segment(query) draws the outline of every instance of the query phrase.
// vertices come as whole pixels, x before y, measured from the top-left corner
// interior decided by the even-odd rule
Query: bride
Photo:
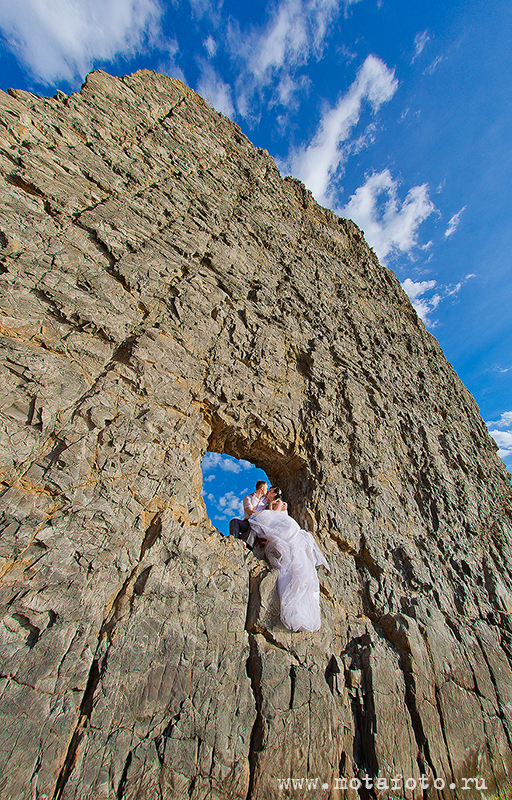
[[[310,533],[300,528],[297,522],[288,515],[286,504],[279,498],[272,502],[269,509],[252,515],[250,521],[251,528],[259,538],[266,540],[265,553],[270,565],[279,570],[278,589],[281,606],[281,620],[284,626],[292,631],[314,631],[320,629],[319,582],[315,567],[322,565],[329,571],[328,564]]]

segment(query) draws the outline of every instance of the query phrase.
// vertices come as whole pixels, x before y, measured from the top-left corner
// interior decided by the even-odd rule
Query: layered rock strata
[[[1,416],[1,701],[2,705],[0,791],[2,798],[82,800],[177,798],[295,798],[301,778],[307,797],[377,797],[365,776],[389,780],[391,797],[477,797],[476,778],[492,793],[508,783],[512,769],[511,504],[509,477],[472,399],[415,313],[392,272],[380,266],[356,225],[318,206],[299,181],[283,179],[266,151],[255,149],[236,126],[178,81],[145,71],[121,79],[93,72],[79,94],[40,98],[21,90],[1,95]],[[250,553],[211,526],[202,499],[201,457],[210,450],[250,460],[283,486],[292,515],[315,535],[331,566],[331,575],[320,569],[322,630],[291,635],[280,625],[275,576],[260,552]]]

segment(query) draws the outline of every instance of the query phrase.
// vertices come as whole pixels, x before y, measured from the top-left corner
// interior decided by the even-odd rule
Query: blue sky
[[[223,534],[228,535],[229,529],[229,520],[234,517],[244,519],[244,514],[242,500],[244,496],[255,491],[255,485],[257,480],[261,479],[270,484],[265,473],[246,460],[238,460],[232,457],[215,453],[207,453],[202,459],[203,483],[202,494],[211,520],[214,524]]]
[[[431,0],[427,4],[400,0],[289,0],[253,4],[215,0],[0,0],[0,88],[24,88],[43,95],[78,90],[88,70],[99,67],[119,76],[144,67],[178,77],[238,124],[255,145],[268,149],[283,173],[303,179],[318,201],[359,224],[383,264],[394,270],[430,331],[437,337],[447,357],[475,398],[510,470],[512,463],[512,155],[510,127],[512,119],[512,3],[508,0]]]

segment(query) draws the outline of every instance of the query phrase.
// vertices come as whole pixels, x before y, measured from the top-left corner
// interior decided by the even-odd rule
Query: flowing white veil
[[[265,554],[270,564],[279,570],[278,589],[281,606],[281,620],[288,629],[294,631],[312,631],[320,629],[319,582],[315,567],[322,565],[329,570],[327,563],[311,533],[301,529],[296,521],[288,515],[287,511],[274,511],[268,510],[251,515],[250,524],[256,535],[267,540],[265,547]]]

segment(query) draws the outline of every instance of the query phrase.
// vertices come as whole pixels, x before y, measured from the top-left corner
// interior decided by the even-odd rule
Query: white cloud
[[[428,316],[433,311],[437,308],[442,297],[437,293],[429,298],[424,296],[435,288],[437,284],[435,280],[415,282],[408,278],[402,283],[402,287],[409,297],[410,300],[419,317],[427,324],[432,324]]]
[[[0,8],[0,26],[10,47],[36,80],[46,85],[61,79],[72,83],[83,78],[97,60],[112,60],[116,55],[136,53],[147,43],[155,42],[158,34],[162,10],[157,0],[15,0],[15,2],[3,2]]]
[[[418,244],[417,237],[419,225],[436,209],[428,197],[428,188],[426,184],[411,188],[403,202],[398,199],[398,184],[387,169],[379,173],[374,173],[368,177],[364,185],[358,188],[345,207],[336,211],[342,216],[352,219],[364,230],[367,241],[375,249],[380,261],[384,264],[388,256],[398,253],[410,253]]]
[[[218,469],[228,472],[231,472],[236,474],[242,471],[242,468],[237,460],[225,455],[217,453],[210,452],[205,454],[202,460],[202,468],[203,472]]]
[[[477,276],[472,273],[465,275],[465,277],[455,285],[448,285],[443,288],[445,292],[444,297],[448,297],[451,296],[456,295],[465,284],[469,280]]]
[[[451,217],[448,224],[447,230],[445,231],[444,238],[449,238],[457,229],[460,222],[460,218],[462,214],[466,208],[466,205],[462,209]]]
[[[435,71],[439,65],[444,59],[444,56],[440,55],[434,59],[434,61],[424,70],[423,74],[432,75]]]
[[[420,281],[416,282],[407,277],[402,283],[402,287],[407,294],[418,315],[428,327],[435,327],[435,322],[429,317],[437,308],[442,300],[456,295],[469,279],[476,276],[473,274],[468,274],[460,282],[455,285],[443,285],[439,286],[435,280]],[[427,295],[435,289],[435,293],[429,297]]]
[[[192,8],[196,16],[200,18],[206,16],[210,17],[215,14],[217,3],[213,4],[211,0],[189,0]],[[176,0],[174,0],[174,4],[177,5]]]
[[[237,474],[241,472],[242,468],[238,462],[235,460],[224,459],[220,464],[221,469],[227,472],[231,472]]]
[[[427,30],[415,35],[414,43],[415,49],[414,55],[411,61],[412,64],[416,59],[422,52],[426,45],[430,41],[430,37]]]
[[[162,58],[159,63],[157,68],[159,72],[173,77],[187,83],[186,78],[182,70],[177,63],[177,59],[179,52],[179,47],[178,42],[174,39],[166,39],[165,44],[165,49],[167,52],[167,58]]]
[[[391,99],[397,88],[398,82],[394,75],[380,59],[370,55],[365,61],[348,91],[339,101],[337,105],[325,114],[312,141],[307,147],[290,152],[286,166],[294,176],[302,180],[320,203],[328,204],[333,193],[332,182],[346,160],[349,150],[342,146],[349,138],[355,125],[359,122],[363,101],[368,101],[372,107],[374,112],[378,110],[381,104]],[[364,137],[358,140],[359,146],[364,146]],[[368,135],[373,136],[373,128]]]
[[[202,469],[203,473],[213,471],[219,469],[223,471],[238,474],[243,471],[253,468],[253,464],[244,459],[238,460],[230,456],[213,452],[207,452],[202,459]],[[214,476],[209,475],[205,480],[210,481]]]
[[[502,413],[502,414],[499,420],[493,421],[486,423],[488,427],[491,426],[495,426],[502,429],[504,428],[508,428],[512,427],[512,411],[509,411]]]
[[[204,46],[207,51],[210,58],[213,58],[216,54],[218,46],[214,38],[210,34],[203,43]]]
[[[263,83],[269,83],[273,73],[284,66],[293,67],[300,63],[306,63],[311,53],[320,56],[328,28],[339,9],[339,0],[282,0],[274,15],[263,32],[251,40],[251,53],[248,64],[250,71]]]
[[[231,94],[231,88],[228,84],[224,83],[210,64],[200,60],[201,68],[201,76],[198,84],[197,91],[206,101],[218,111],[229,117],[234,117],[234,110]]]
[[[345,8],[345,16],[349,15],[348,14],[348,10],[349,6],[353,5],[361,1],[359,0],[344,0],[343,4]]]
[[[344,4],[338,0],[281,0],[268,22],[262,29],[255,29],[247,35],[242,34],[236,23],[231,23],[228,29],[228,40],[233,57],[244,60],[244,68],[237,86],[237,110],[243,116],[254,115],[253,95],[273,85],[272,96],[268,102],[287,104],[291,99],[291,95],[304,89],[303,81],[295,78],[296,70],[313,58],[320,59],[329,31],[342,6],[359,0],[351,0]]]
[[[220,463],[223,458],[221,454],[213,452],[207,452],[204,456],[202,460],[202,468],[203,472],[208,471],[214,469],[219,466]]]
[[[410,298],[411,302],[415,301],[419,298],[426,292],[432,290],[436,285],[436,281],[432,280],[417,282],[412,281],[411,279],[407,278],[402,284],[402,286]]]
[[[506,432],[494,429],[496,430],[489,430],[490,435],[493,437],[499,447],[498,454],[504,460],[512,456],[512,432]]]
[[[274,94],[276,101],[285,107],[288,111],[297,109],[300,101],[300,97],[306,95],[309,91],[311,87],[311,81],[309,77],[305,75],[301,75],[297,77],[293,77],[288,74],[284,74],[282,78],[277,83],[274,90]]]
[[[239,496],[235,495],[233,492],[229,492],[218,498],[217,501],[220,512],[232,516],[240,516],[243,518],[244,514],[243,503]],[[215,498],[211,501],[215,500]]]

